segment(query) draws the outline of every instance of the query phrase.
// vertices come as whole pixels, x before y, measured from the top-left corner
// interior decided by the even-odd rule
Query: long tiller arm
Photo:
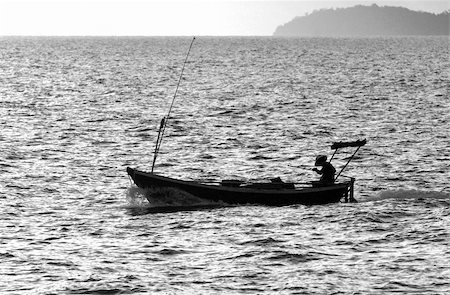
[[[360,149],[360,145],[355,151],[352,156],[351,156],[347,162],[337,175],[335,179],[336,181],[337,179],[345,169],[348,165],[350,162],[354,157],[359,150]]]
[[[164,134],[167,125],[168,119],[169,121],[171,111],[181,82],[186,63],[187,63],[188,57],[195,39],[195,37],[193,37],[188,50],[182,69],[173,98],[167,115],[161,120],[160,127],[158,131],[158,135],[155,147],[154,155],[151,172],[153,173],[155,164],[156,163],[156,159],[159,152]]]

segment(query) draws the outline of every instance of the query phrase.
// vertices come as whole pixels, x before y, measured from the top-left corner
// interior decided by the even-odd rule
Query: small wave
[[[98,287],[94,286],[91,288],[84,288],[69,290],[71,294],[94,294],[99,295],[97,294],[106,295],[110,295],[123,294],[128,291],[121,289],[123,288],[116,288],[107,286],[103,287],[102,286]]]
[[[240,243],[240,245],[245,245],[252,244],[262,246],[270,244],[272,244],[276,243],[281,242],[281,241],[274,239],[270,237],[268,238],[259,239],[253,240],[248,240]]]
[[[411,190],[387,190],[381,192],[373,198],[368,199],[368,201],[372,201],[390,199],[450,199],[450,194],[446,192],[442,191],[433,191]]]
[[[271,157],[260,155],[255,155],[257,156],[250,157],[249,160],[268,160],[272,159]]]
[[[307,262],[320,259],[320,258],[314,255],[309,254],[305,253],[304,254],[298,253],[292,253],[285,251],[277,251],[267,258],[270,260],[280,260],[287,261],[293,263],[298,263]]]
[[[166,256],[170,256],[175,255],[188,253],[184,250],[180,250],[164,248],[164,249],[157,251],[158,254]]]
[[[15,256],[13,254],[7,253],[0,253],[0,257],[3,258],[14,258]]]

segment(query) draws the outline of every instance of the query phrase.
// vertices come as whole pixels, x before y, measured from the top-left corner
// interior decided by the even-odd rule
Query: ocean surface
[[[197,199],[156,200],[150,204],[144,196],[148,193],[132,185],[126,173],[127,166],[150,171],[159,123],[169,109],[191,38],[0,37],[0,294],[450,294],[450,158],[449,39],[444,37],[340,38],[227,38],[199,37],[193,44],[162,144],[155,171],[163,175],[193,180],[239,179],[260,181],[275,177],[297,182],[316,180],[318,176],[311,170],[317,154],[331,155],[330,145],[336,141],[367,139],[368,144],[361,149],[343,174],[356,178],[355,196],[359,203],[316,206],[267,207],[250,205],[234,206]],[[332,162],[339,170],[351,154],[351,149],[338,154]]]

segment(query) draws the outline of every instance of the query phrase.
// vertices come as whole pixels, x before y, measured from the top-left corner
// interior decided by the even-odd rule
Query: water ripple
[[[252,38],[199,38],[192,50],[155,169],[159,173],[184,179],[216,181],[222,179],[261,180],[280,177],[285,181],[304,182],[316,177],[311,171],[316,154],[329,154],[332,141],[367,138],[369,144],[361,150],[344,174],[357,177],[356,195],[360,203],[306,207],[298,205],[279,208],[260,206],[232,206],[222,203],[213,203],[175,191],[153,192],[152,203],[147,202],[148,193],[131,185],[126,176],[125,166],[149,169],[160,119],[166,114],[190,38],[33,38],[0,37],[2,83],[0,87],[0,121],[2,125],[0,155],[1,294],[323,294],[381,294],[387,293],[446,294],[448,289],[450,218],[448,127],[450,122],[448,89],[448,38]],[[351,154],[341,153],[333,161],[337,167],[342,166]]]

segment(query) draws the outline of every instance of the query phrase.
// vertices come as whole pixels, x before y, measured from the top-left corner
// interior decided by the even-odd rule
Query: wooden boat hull
[[[353,180],[329,186],[319,187],[309,187],[293,189],[284,188],[278,189],[265,189],[246,187],[237,187],[207,184],[191,181],[184,181],[162,176],[156,174],[139,171],[132,168],[128,167],[127,172],[133,180],[136,185],[141,188],[173,188],[203,199],[218,202],[223,202],[229,204],[259,204],[273,206],[280,206],[296,204],[313,205],[333,203],[337,203],[343,198],[347,200],[349,194],[353,197]]]

